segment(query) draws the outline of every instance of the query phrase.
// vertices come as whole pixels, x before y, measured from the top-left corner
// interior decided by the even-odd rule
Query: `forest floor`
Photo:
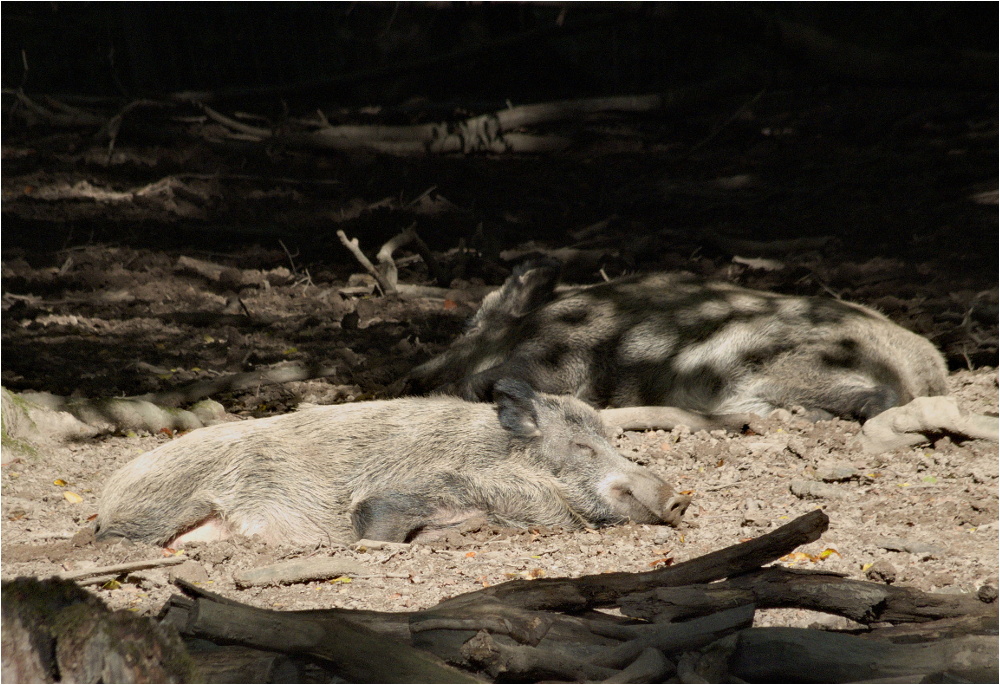
[[[301,403],[329,404],[381,397],[407,370],[445,348],[477,305],[471,298],[385,300],[352,274],[362,271],[334,235],[340,228],[370,253],[412,222],[442,262],[437,284],[462,289],[499,282],[524,253],[573,247],[566,280],[585,283],[631,271],[683,269],[752,287],[793,294],[834,296],[872,306],[936,343],[949,360],[951,390],[964,410],[997,413],[996,107],[993,99],[939,93],[845,91],[770,94],[741,114],[691,111],[678,120],[589,121],[590,142],[558,157],[407,159],[223,146],[124,134],[112,154],[76,132],[5,131],[3,147],[3,386],[90,398],[155,393],[199,380],[290,362],[337,367],[330,376],[215,395],[234,419],[289,412]],[[132,572],[109,584],[90,586],[109,606],[155,615],[174,589],[170,578],[177,575],[254,606],[287,609],[335,607],[399,611],[431,606],[443,598],[510,579],[646,570],[692,558],[762,533],[819,506],[831,516],[829,533],[783,563],[943,592],[974,592],[983,584],[998,586],[998,461],[995,443],[941,441],[872,457],[851,446],[858,424],[839,420],[813,424],[763,418],[747,436],[655,431],[619,435],[619,449],[695,498],[680,528],[634,525],[587,531],[469,529],[403,547],[357,550],[335,544],[300,550],[241,539],[188,547],[184,564]],[[96,543],[90,531],[104,483],[115,470],[173,435],[116,434],[22,454],[5,449],[2,470],[2,576],[45,575],[172,555],[158,548],[130,542]],[[273,587],[236,587],[234,572],[306,556],[333,556],[354,563],[353,571],[338,579]],[[845,626],[848,621],[797,610],[761,611],[761,624]],[[423,262],[411,258],[399,271],[403,283],[433,282]],[[215,279],[178,266],[184,256],[230,268]],[[820,497],[796,494],[790,484],[803,480],[829,483]],[[780,241],[814,239],[790,248]]]

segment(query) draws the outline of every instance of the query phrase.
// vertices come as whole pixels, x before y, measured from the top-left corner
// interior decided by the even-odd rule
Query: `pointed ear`
[[[555,296],[554,291],[560,275],[562,263],[553,258],[540,258],[527,261],[516,267],[501,288],[499,298],[508,315],[519,318],[551,301]]]
[[[499,421],[504,428],[515,436],[526,439],[536,438],[542,434],[538,426],[538,420],[535,403],[538,395],[529,384],[522,380],[510,378],[505,378],[496,382],[493,388],[494,400],[497,406]]]
[[[520,317],[550,302],[555,296],[554,291],[562,269],[562,263],[554,258],[542,258],[529,261],[517,267],[503,287],[510,290],[508,294],[512,314],[516,317]]]

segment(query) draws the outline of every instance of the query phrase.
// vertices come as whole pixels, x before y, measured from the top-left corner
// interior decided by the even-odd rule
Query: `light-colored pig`
[[[406,541],[424,529],[453,525],[474,517],[513,527],[548,526],[595,527],[628,521],[678,524],[689,502],[654,474],[620,456],[608,440],[599,416],[591,407],[573,398],[539,394],[521,380],[502,380],[495,384],[496,405],[468,402],[452,397],[414,398],[317,407],[285,415],[201,428],[143,455],[112,475],[102,496],[97,522],[98,538],[122,537],[159,544],[181,544],[209,530],[216,538],[233,534],[260,535],[266,542],[304,545],[369,539]]]

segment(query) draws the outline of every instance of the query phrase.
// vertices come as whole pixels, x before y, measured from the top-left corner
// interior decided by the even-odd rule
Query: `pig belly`
[[[176,536],[165,544],[164,547],[176,548],[197,542],[216,542],[230,538],[233,534],[226,522],[215,516],[211,516],[188,530]]]

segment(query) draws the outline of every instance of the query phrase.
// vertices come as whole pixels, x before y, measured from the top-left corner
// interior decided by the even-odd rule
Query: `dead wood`
[[[189,410],[168,409],[141,398],[72,399],[45,393],[26,392],[18,395],[2,389],[5,439],[11,438],[13,447],[31,451],[33,445],[81,439],[118,431],[139,430],[154,433],[164,430],[178,431],[191,430],[219,421],[225,413],[221,405],[209,400],[198,403]]]
[[[919,623],[908,623],[875,629],[860,636],[870,639],[876,639],[904,643],[926,642],[946,638],[960,637],[966,635],[996,635],[1000,626],[1000,621],[995,611],[990,613],[979,613],[967,616],[960,616]]]
[[[693,432],[719,430],[737,433],[742,432],[753,416],[742,414],[706,415],[672,407],[646,406],[644,407],[627,407],[599,410],[603,420],[609,428],[618,427],[627,431],[671,430],[679,426],[686,426]]]
[[[51,441],[58,442],[91,437],[100,433],[97,429],[84,423],[68,412],[56,411],[50,409],[42,404],[2,388],[0,392],[0,402],[2,406],[4,447],[23,452],[32,452],[37,444]]]
[[[579,578],[510,582],[443,601],[433,608],[406,614],[340,610],[279,612],[250,608],[184,583],[199,599],[172,598],[162,619],[187,636],[328,661],[338,676],[363,682],[461,681],[466,675],[445,662],[493,679],[522,682],[543,679],[616,682],[660,681],[675,674],[681,682],[770,681],[843,682],[881,678],[922,677],[932,673],[993,682],[997,659],[997,606],[986,602],[994,594],[984,590],[980,598],[934,594],[843,578],[832,574],[757,567],[819,537],[829,521],[822,511],[813,511],[764,536],[666,569],[636,574],[604,574]],[[925,630],[882,629],[863,637],[812,630],[751,628],[756,609],[789,606],[825,611],[868,622],[924,621]],[[261,672],[274,672],[268,656],[251,654],[234,659],[233,669],[250,665]],[[626,619],[586,609],[618,601]]]
[[[919,52],[914,50],[898,54],[878,51],[836,39],[813,28],[790,20],[776,18],[769,21],[766,30],[770,30],[782,47],[814,66],[826,70],[829,74],[867,81],[879,81],[891,83],[942,83],[953,84],[957,82],[995,86],[997,53],[981,53],[971,50],[958,51],[945,56]],[[754,11],[755,16],[762,17],[762,13]]]
[[[559,135],[523,133],[518,129],[560,121],[576,119],[603,112],[646,112],[659,110],[676,97],[656,94],[569,100],[512,107],[459,121],[414,125],[348,125],[330,126],[323,118],[319,122],[320,128],[310,133],[287,133],[280,137],[285,144],[308,148],[347,150],[367,150],[403,156],[432,154],[515,153],[542,153],[563,150],[571,144],[571,139]],[[202,103],[195,103],[212,120],[232,131],[231,137],[258,142],[272,138],[276,134],[270,129],[248,125],[226,116]]]
[[[860,440],[862,448],[869,453],[885,452],[926,442],[933,436],[947,434],[962,439],[984,439],[996,442],[1000,439],[1000,421],[997,417],[969,413],[960,409],[954,398],[946,396],[919,397],[905,405],[889,409],[864,423]]]
[[[117,574],[146,569],[181,564],[189,559],[185,556],[174,557],[138,561],[73,571],[68,571],[58,574],[59,579],[72,580],[107,574]]]
[[[398,279],[398,270],[393,259],[393,253],[399,248],[409,244],[417,239],[413,224],[383,244],[376,256],[378,263],[377,269],[381,276],[380,283],[388,284],[392,291],[386,291],[387,295],[397,293]]]
[[[440,607],[464,606],[480,601],[484,597],[490,597],[521,608],[566,611],[580,611],[588,608],[611,605],[627,594],[651,590],[657,587],[685,585],[710,582],[755,569],[792,551],[799,546],[817,540],[828,527],[829,519],[822,510],[814,510],[763,536],[670,567],[642,573],[613,573],[584,576],[574,579],[558,578],[514,581],[457,596],[442,603]]]
[[[342,370],[340,366],[328,366],[316,364],[285,364],[257,371],[238,373],[192,383],[176,389],[129,398],[126,400],[150,402],[163,407],[173,407],[197,401],[212,395],[270,384],[276,384],[320,378],[337,374]]]
[[[201,683],[271,683],[316,682],[306,680],[306,673],[301,659],[278,653],[235,645],[213,645],[209,647],[203,641],[197,648],[189,647],[189,655],[198,672]],[[331,672],[328,676],[336,676]]]
[[[874,679],[945,674],[964,679],[958,682],[998,682],[998,642],[996,636],[976,635],[917,644],[897,644],[826,631],[794,628],[749,628],[725,639],[730,674],[748,682],[870,682]]]
[[[617,674],[614,669],[594,665],[580,658],[579,654],[556,647],[544,650],[529,646],[504,644],[484,629],[462,644],[462,654],[472,668],[483,671],[494,679],[501,677],[522,681],[528,678],[535,680],[556,678],[579,682],[593,680],[604,680]]]
[[[234,575],[234,581],[241,586],[262,586],[322,580],[349,575],[357,575],[366,573],[367,569],[364,565],[354,561],[329,557],[317,557],[305,559],[296,559],[262,567],[242,571]]]
[[[680,623],[662,623],[636,627],[637,637],[603,653],[595,659],[598,663],[620,668],[636,659],[645,649],[654,648],[666,654],[678,654],[701,648],[739,630],[751,627],[756,609],[751,603]]]
[[[20,578],[2,583],[2,681],[7,683],[22,682],[193,682],[199,679],[175,631],[168,627],[126,611],[110,612],[99,599],[66,580]]]
[[[378,283],[380,290],[383,294],[395,293],[395,285],[385,281],[382,275],[360,249],[358,238],[348,239],[344,231],[338,229],[336,233],[342,244],[354,255],[357,260],[376,281]]]
[[[104,117],[85,110],[66,105],[51,98],[47,98],[49,108],[44,107],[30,98],[19,89],[15,93],[16,101],[33,115],[50,125],[62,128],[94,127],[103,126],[107,122]]]
[[[27,392],[17,395],[3,389],[3,408],[6,433],[14,439],[22,441],[27,450],[34,443],[70,440],[129,430],[156,433],[164,430],[189,431],[225,420],[225,409],[218,403],[204,398],[221,393],[263,385],[305,380],[334,375],[342,370],[337,366],[288,364],[258,371],[239,373],[195,382],[177,389],[127,398],[107,398],[85,399],[67,398],[46,393]],[[196,403],[187,410],[175,408],[181,405]]]
[[[342,230],[337,230],[337,235],[342,244],[354,255],[356,259],[375,280],[379,289],[384,295],[408,299],[440,299],[458,301],[472,301],[481,300],[487,294],[495,290],[496,286],[483,286],[464,290],[431,286],[404,284],[398,283],[398,270],[392,255],[399,248],[412,243],[418,253],[425,262],[436,281],[440,282],[445,279],[431,252],[415,231],[415,225],[412,225],[389,240],[380,249],[376,258],[379,264],[375,266],[362,252],[357,238],[349,239]]]
[[[184,635],[228,643],[235,643],[259,649],[312,656],[331,661],[336,667],[338,674],[349,682],[432,682],[447,683],[478,682],[474,677],[438,661],[431,655],[334,615],[328,615],[319,621],[298,615],[235,604],[220,604],[207,599],[190,600],[175,596],[167,606],[164,622],[178,627]]]
[[[664,656],[662,652],[653,648],[647,648],[629,665],[614,675],[601,682],[608,683],[647,683],[662,682],[676,670],[676,666]]]
[[[660,587],[649,592],[632,594],[621,599],[618,604],[625,615],[655,621],[675,621],[719,611],[740,603],[753,602],[760,609],[794,607],[840,615],[865,624],[880,622],[919,622],[963,616],[997,616],[997,605],[982,602],[976,596],[926,593],[914,588],[893,586],[847,579],[833,574],[798,570],[775,566],[728,578],[717,583],[679,587]]]
[[[267,279],[264,273],[259,271],[237,269],[181,255],[178,259],[175,268],[176,270],[193,272],[212,281],[237,289],[248,286],[262,286]]]

